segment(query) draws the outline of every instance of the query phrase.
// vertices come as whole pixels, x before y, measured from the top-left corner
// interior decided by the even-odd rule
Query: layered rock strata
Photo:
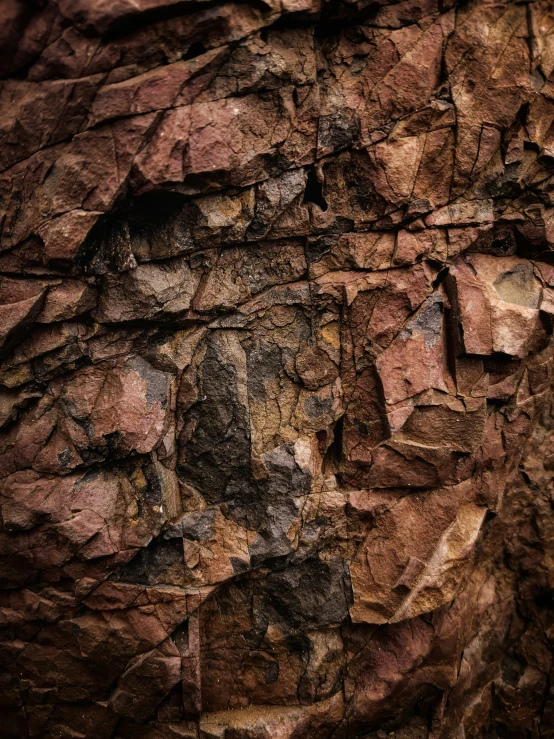
[[[541,739],[554,738],[554,406],[554,9],[549,1],[474,0],[251,0],[237,3],[212,0],[5,0],[0,6],[0,526],[0,735],[7,738],[84,739]]]

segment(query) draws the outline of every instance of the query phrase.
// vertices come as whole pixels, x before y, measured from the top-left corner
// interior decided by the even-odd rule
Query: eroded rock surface
[[[0,517],[0,736],[63,739],[540,739],[554,738],[554,7],[547,0],[376,0],[271,0],[236,2],[213,0],[5,0],[0,5]]]

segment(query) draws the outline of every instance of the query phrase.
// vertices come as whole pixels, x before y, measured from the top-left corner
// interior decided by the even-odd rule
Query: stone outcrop
[[[545,739],[554,738],[554,8],[548,0],[243,0],[4,0],[0,5],[0,735],[7,738],[102,739]]]

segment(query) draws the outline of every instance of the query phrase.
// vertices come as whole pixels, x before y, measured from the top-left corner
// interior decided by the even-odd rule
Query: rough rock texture
[[[84,739],[544,739],[554,737],[554,13],[551,2],[502,0],[3,0],[0,4],[0,427],[0,736],[9,738]]]

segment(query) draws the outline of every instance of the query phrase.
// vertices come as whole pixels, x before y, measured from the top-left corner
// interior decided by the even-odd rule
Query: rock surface
[[[245,0],[5,0],[0,7],[0,735],[8,738],[113,739],[550,739],[554,735],[554,8],[549,0]]]

